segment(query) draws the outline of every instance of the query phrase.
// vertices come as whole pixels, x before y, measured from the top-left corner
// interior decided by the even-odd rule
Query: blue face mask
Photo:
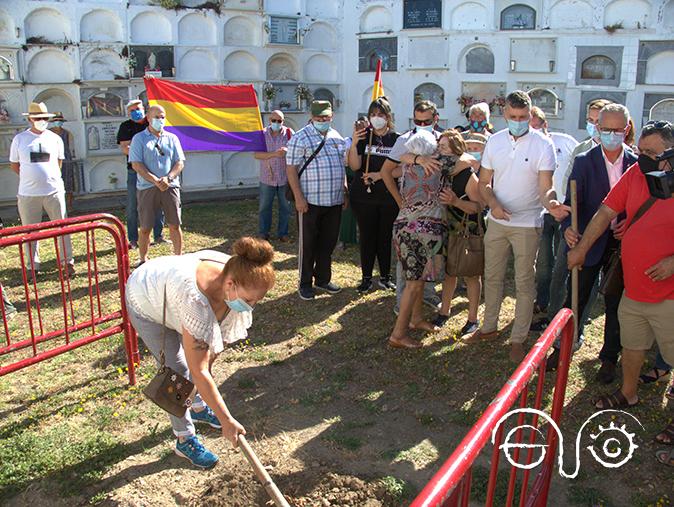
[[[529,120],[517,121],[508,119],[507,124],[510,134],[515,137],[519,137],[527,133],[529,129]]]
[[[144,117],[145,115],[143,110],[141,109],[137,109],[130,112],[131,119],[137,122],[141,121]]]
[[[602,145],[606,150],[611,151],[618,149],[622,144],[624,140],[624,132],[600,132],[600,140]]]
[[[487,124],[487,123],[486,119],[481,121],[472,121],[471,124],[472,129],[476,131],[477,132],[482,132],[485,128]]]
[[[330,128],[330,126],[331,122],[329,121],[322,122],[318,121],[313,121],[313,124],[316,129],[321,133],[326,133]]]
[[[235,290],[237,297],[231,301],[227,300],[225,301],[228,306],[232,311],[241,313],[242,312],[252,312],[253,308],[247,303],[242,299],[238,297],[238,291],[235,285]]]
[[[279,123],[271,123],[271,130],[275,132],[277,132],[281,130],[281,126],[283,126]]]
[[[480,152],[466,152],[470,155],[476,159],[477,161],[481,161],[482,155],[482,153]]]
[[[416,129],[418,131],[424,131],[431,132],[431,134],[434,130],[434,126],[432,125],[418,126],[417,124]]]
[[[161,131],[164,127],[165,123],[165,119],[159,118],[153,118],[151,122],[151,125],[153,129],[157,131]]]
[[[597,126],[590,122],[586,122],[586,131],[590,137],[590,138],[594,139],[598,137],[598,132],[596,127]]]
[[[59,128],[63,126],[63,121],[55,121],[54,123],[54,127],[58,127]]]

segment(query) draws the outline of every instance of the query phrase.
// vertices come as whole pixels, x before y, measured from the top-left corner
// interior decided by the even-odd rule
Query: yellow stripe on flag
[[[166,126],[180,127],[185,126],[198,126],[217,131],[238,132],[248,132],[262,130],[262,124],[259,111],[257,107],[237,108],[201,108],[176,102],[161,100],[150,100],[150,105],[159,105],[165,108],[166,114]]]

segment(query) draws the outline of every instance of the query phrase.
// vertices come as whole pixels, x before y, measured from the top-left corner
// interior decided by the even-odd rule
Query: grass
[[[425,347],[415,352],[395,351],[383,346],[394,321],[392,294],[377,290],[358,298],[354,289],[360,278],[357,248],[335,251],[334,280],[346,289],[336,296],[321,296],[310,304],[301,303],[296,295],[296,244],[278,245],[275,261],[278,283],[256,310],[248,339],[224,352],[214,366],[215,376],[231,410],[277,464],[275,474],[291,474],[315,460],[329,462],[329,471],[376,479],[397,505],[408,504],[463,437],[513,371],[503,342],[468,346],[453,339],[466,320],[467,302],[462,294],[454,300],[455,315],[441,333],[423,338]],[[22,494],[35,483],[47,498],[63,499],[66,504],[96,504],[110,501],[125,505],[126,470],[146,479],[149,498],[163,487],[179,491],[176,468],[191,479],[195,493],[208,477],[181,471],[171,452],[172,438],[167,417],[139,391],[155,373],[155,364],[145,356],[138,368],[138,387],[128,387],[125,353],[119,334],[0,378],[0,504],[23,499]],[[620,470],[607,470],[594,463],[587,450],[581,451],[581,474],[573,482],[554,476],[553,493],[558,505],[670,505],[674,485],[670,471],[656,465],[651,437],[672,417],[662,398],[662,385],[641,387],[642,404],[631,411],[646,428],[636,433],[639,447],[632,461]],[[186,252],[207,248],[229,251],[234,238],[255,232],[255,201],[193,205],[184,211]],[[593,384],[603,324],[601,313],[594,313],[585,346],[575,355],[570,372],[562,430],[568,443],[592,411],[590,398],[611,389]],[[0,280],[21,313],[9,325],[13,336],[29,336],[25,297],[16,267],[16,252],[0,251]],[[44,295],[43,319],[46,329],[56,329],[64,323],[53,254],[46,246],[40,293]],[[117,310],[115,259],[109,239],[97,234],[103,312]],[[88,314],[86,276],[73,279],[74,311],[78,320]],[[488,471],[480,461],[474,469],[473,498],[484,501]],[[240,460],[213,437],[210,443],[220,450],[224,471]],[[513,314],[512,286],[507,287],[500,324],[505,327]],[[73,237],[79,273],[86,270],[85,244],[81,237]],[[506,473],[500,473],[495,506],[504,504]],[[152,248],[152,256],[171,253],[166,245]],[[566,471],[573,466],[573,449],[564,458]],[[548,412],[552,400],[547,390],[542,404]],[[549,392],[556,376],[549,374],[546,384]],[[230,492],[244,491],[233,482]],[[137,465],[135,458],[149,464]]]

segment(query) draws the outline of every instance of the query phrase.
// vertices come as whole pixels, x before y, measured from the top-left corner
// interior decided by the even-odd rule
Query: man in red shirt
[[[640,207],[651,198],[644,174],[656,170],[671,171],[674,160],[656,160],[662,153],[674,146],[674,128],[669,122],[654,122],[644,126],[639,143],[639,158],[637,163],[631,166],[609,193],[585,230],[581,240],[568,254],[568,268],[582,267],[586,253],[594,242],[620,213],[626,212],[628,225],[623,234],[621,249],[625,289],[618,311],[621,333],[623,385],[619,390],[596,400],[594,405],[599,409],[631,407],[638,402],[637,389],[639,375],[645,354],[656,341],[665,360],[672,365],[674,360],[674,193],[669,199],[657,199],[639,219],[633,220]],[[674,422],[655,438],[662,443],[674,443]]]

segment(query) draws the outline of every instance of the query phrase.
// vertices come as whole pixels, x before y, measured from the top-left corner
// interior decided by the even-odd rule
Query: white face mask
[[[33,123],[33,127],[37,130],[41,132],[43,132],[47,129],[48,125],[48,121],[44,120],[35,120]]]
[[[375,130],[379,130],[384,128],[387,124],[388,123],[386,118],[375,116],[371,116],[369,120],[372,126]]]

